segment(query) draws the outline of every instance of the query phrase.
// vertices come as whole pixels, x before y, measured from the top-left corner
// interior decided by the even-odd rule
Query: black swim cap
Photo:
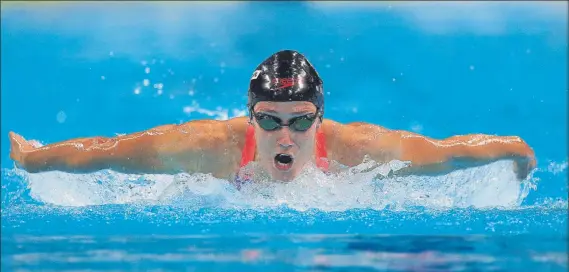
[[[322,116],[324,108],[323,83],[313,66],[309,62],[303,55],[298,52],[291,50],[283,50],[272,55],[260,64],[256,69],[251,77],[248,95],[248,106],[251,113],[256,103],[262,101],[280,102],[295,101],[305,101],[313,103]]]

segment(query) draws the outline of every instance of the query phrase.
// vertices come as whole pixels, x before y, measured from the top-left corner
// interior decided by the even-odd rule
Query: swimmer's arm
[[[76,139],[51,144],[37,148],[33,146],[20,135],[10,132],[11,147],[11,158],[16,161],[28,172],[59,171],[77,173],[92,172],[104,169],[110,169],[125,173],[150,173],[209,172],[216,176],[221,176],[225,174],[214,169],[229,169],[232,165],[233,156],[223,156],[231,146],[224,139],[227,135],[227,124],[222,121],[198,121],[187,123],[183,125],[169,125],[158,127],[142,132],[112,137],[95,137]]]
[[[403,170],[400,174],[444,174],[456,170],[479,166],[506,159],[512,160],[519,179],[525,179],[531,170],[535,169],[536,162],[533,150],[519,137],[513,136],[497,136],[481,134],[459,135],[440,140],[429,138],[425,136],[405,131],[390,131],[382,138],[394,148],[395,158],[404,161],[411,161],[411,167]]]
[[[519,137],[485,135],[481,134],[454,136],[446,139],[438,140],[407,131],[391,130],[370,124],[356,123],[349,125],[336,124],[328,127],[332,140],[328,145],[331,150],[331,159],[336,160],[345,165],[352,166],[361,163],[366,155],[378,162],[388,162],[392,160],[409,161],[411,166],[395,173],[401,175],[409,174],[436,175],[447,173],[455,170],[482,165],[504,159],[510,159],[514,161],[515,170],[521,180],[525,178],[534,167],[536,163],[533,150]]]

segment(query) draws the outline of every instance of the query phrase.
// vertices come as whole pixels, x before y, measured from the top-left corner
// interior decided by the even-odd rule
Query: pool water
[[[59,270],[133,271],[500,271],[566,271],[568,267],[567,230],[568,189],[567,180],[567,2],[486,3],[310,2],[272,3],[267,2],[149,3],[2,3],[1,60],[2,271]],[[395,161],[382,165],[366,161],[349,172],[328,177],[309,168],[292,184],[253,184],[238,191],[226,182],[206,174],[152,175],[128,175],[106,170],[88,174],[53,172],[30,174],[16,167],[9,157],[8,131],[14,131],[43,145],[76,137],[111,136],[144,130],[155,126],[207,118],[224,119],[245,115],[247,83],[256,65],[280,49],[295,49],[305,54],[325,81],[326,117],[342,122],[363,121],[441,138],[457,134],[478,133],[521,136],[535,151],[539,166],[525,181],[516,180],[510,160],[436,176],[384,177],[388,170],[397,168],[402,162]]]

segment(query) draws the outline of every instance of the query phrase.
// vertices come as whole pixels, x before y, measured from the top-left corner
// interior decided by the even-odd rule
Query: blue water
[[[389,3],[375,2],[354,4],[309,2],[276,3],[246,2],[211,3],[62,4],[1,4],[1,64],[2,270],[197,271],[376,271],[564,271],[568,268],[567,231],[567,3]],[[244,114],[247,84],[255,65],[282,48],[302,51],[316,67],[325,82],[327,117],[341,122],[366,121],[394,129],[405,129],[437,138],[470,133],[519,135],[535,149],[539,167],[526,181],[516,181],[509,161],[503,161],[438,177],[414,177],[376,180],[359,169],[351,175],[329,178],[310,172],[294,184],[253,187],[237,192],[224,182],[207,175],[126,175],[110,171],[79,175],[56,172],[30,174],[15,168],[9,157],[9,130],[45,144],[77,137],[107,136],[144,130],[159,125],[208,118],[225,119]]]

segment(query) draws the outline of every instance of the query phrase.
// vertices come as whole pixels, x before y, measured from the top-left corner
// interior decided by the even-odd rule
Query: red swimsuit
[[[247,129],[246,134],[245,145],[242,152],[241,164],[240,165],[241,168],[245,166],[250,162],[254,160],[256,148],[254,127],[250,124]],[[319,129],[316,134],[316,165],[325,172],[328,171],[329,163],[327,159],[327,153],[326,148],[325,137],[324,133]]]

